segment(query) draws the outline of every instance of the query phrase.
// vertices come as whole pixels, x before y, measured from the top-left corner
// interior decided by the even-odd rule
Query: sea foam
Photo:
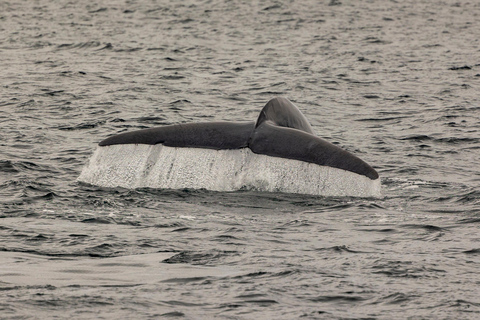
[[[218,191],[252,190],[332,196],[380,197],[381,179],[372,180],[365,176],[340,169],[299,161],[257,154],[247,148],[232,150],[214,150],[210,149],[169,147],[161,145],[126,144],[98,147],[80,175],[78,181],[105,187],[141,188],[142,187],[176,189],[188,188]]]

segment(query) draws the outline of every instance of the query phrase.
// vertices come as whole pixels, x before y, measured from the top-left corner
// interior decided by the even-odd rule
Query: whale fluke
[[[326,195],[380,196],[380,182],[378,173],[370,165],[351,153],[316,136],[309,122],[296,106],[286,98],[273,98],[262,108],[256,122],[219,122],[178,124],[118,134],[101,141],[93,158],[79,177],[80,181],[108,186],[136,187],[142,187],[142,179],[148,182],[146,186],[165,188],[180,186],[184,188],[202,188],[223,191],[245,188],[247,183],[253,189]],[[116,178],[98,177],[98,175],[114,174],[122,168],[122,162],[131,169],[138,171],[138,177],[123,182],[99,183],[99,180],[120,181]],[[114,154],[125,149],[139,149],[131,156],[125,154],[123,158]],[[154,166],[170,168],[169,172],[158,172],[151,177]],[[194,175],[219,176],[215,179],[197,179]],[[259,173],[255,161],[266,168]],[[299,181],[277,181],[283,179],[295,180],[297,175]],[[131,163],[137,163],[138,168],[133,168]],[[308,180],[308,186],[300,185]],[[159,165],[159,161],[170,162]],[[268,177],[259,177],[266,173]],[[190,176],[189,180],[183,176]],[[144,161],[139,157],[145,157]]]

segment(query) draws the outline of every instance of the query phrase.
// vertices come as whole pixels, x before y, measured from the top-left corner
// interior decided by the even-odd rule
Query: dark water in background
[[[0,2],[0,172],[0,314],[2,319],[47,318],[110,318],[345,319],[478,319],[480,315],[480,234],[480,97],[480,5],[473,1],[256,1],[98,1],[94,3],[37,0]],[[113,133],[179,122],[225,120],[254,120],[262,106],[277,94],[291,99],[309,118],[317,134],[360,156],[379,171],[383,184],[384,199],[324,198],[248,191],[229,193],[186,190],[114,190],[82,185],[75,181],[99,141]]]

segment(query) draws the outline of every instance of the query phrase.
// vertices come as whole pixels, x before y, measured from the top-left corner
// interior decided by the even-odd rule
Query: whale
[[[276,97],[267,102],[260,112],[256,121],[244,122],[209,122],[176,124],[139,130],[117,134],[100,141],[93,155],[80,174],[78,181],[105,187],[182,189],[187,188],[220,191],[252,190],[306,194],[324,196],[379,197],[381,186],[379,175],[375,169],[357,156],[315,135],[311,125],[299,108],[286,98]]]

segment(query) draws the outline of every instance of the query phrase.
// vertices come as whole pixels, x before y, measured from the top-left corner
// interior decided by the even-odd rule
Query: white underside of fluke
[[[381,197],[381,179],[372,180],[364,176],[340,169],[294,160],[255,154],[248,148],[232,150],[218,150],[195,148],[166,147],[160,144],[155,145],[137,144],[124,144],[98,147],[80,175],[78,181],[103,187],[121,187],[134,189],[143,187],[173,189],[191,188],[218,191],[252,190],[328,196]]]

